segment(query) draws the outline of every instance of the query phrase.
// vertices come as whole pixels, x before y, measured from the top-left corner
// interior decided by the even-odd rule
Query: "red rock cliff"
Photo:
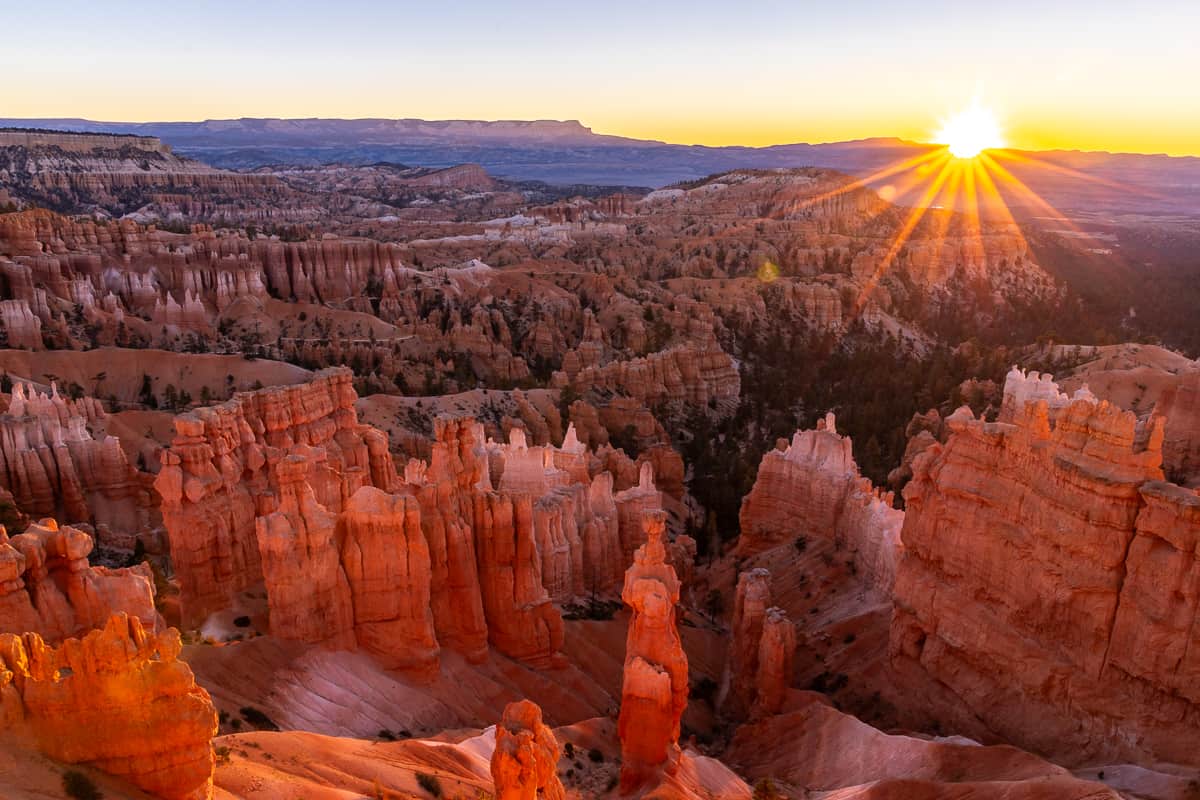
[[[1152,757],[1196,764],[1199,755],[1191,744],[1200,733],[1200,700],[1195,643],[1200,562],[1196,559],[1200,500],[1194,493],[1162,482],[1162,419],[1138,422],[1132,414],[1081,395],[1052,414],[1045,398],[1012,410],[1012,423],[984,423],[963,407],[946,421],[951,434],[945,445],[933,445],[914,462],[914,477],[905,492],[908,508],[903,529],[904,554],[898,570],[890,648],[898,675],[917,669],[938,683],[913,702],[937,709],[959,731],[978,736],[997,735],[1018,745],[1075,763],[1088,759]]]

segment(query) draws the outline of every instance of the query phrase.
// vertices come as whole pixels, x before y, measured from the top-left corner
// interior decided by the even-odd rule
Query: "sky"
[[[626,2],[439,0],[421,2],[198,0],[187,2],[0,0],[0,117],[81,117],[100,120],[155,121],[255,117],[416,117],[430,119],[578,119],[597,132],[682,143],[759,145],[893,136],[931,142],[942,120],[976,99],[996,115],[1009,146],[1200,155],[1200,1],[1128,4],[1101,2],[819,2]]]

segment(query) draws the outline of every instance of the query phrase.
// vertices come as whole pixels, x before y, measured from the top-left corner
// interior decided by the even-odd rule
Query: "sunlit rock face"
[[[853,553],[857,570],[880,592],[890,593],[901,548],[899,533],[905,514],[894,508],[892,494],[875,488],[861,475],[853,458],[851,438],[838,434],[833,413],[820,420],[815,430],[797,431],[787,447],[778,447],[763,456],[754,487],[743,500],[740,514],[741,532],[737,547],[738,555],[748,556],[800,537],[813,536],[847,545]]]
[[[358,646],[374,655],[384,665],[419,677],[432,678],[437,671],[440,650],[435,631],[431,603],[431,566],[428,545],[422,532],[420,506],[414,497],[388,494],[373,487],[362,487],[352,496],[337,519],[335,540],[339,543],[341,566],[349,586],[355,637]]]
[[[663,512],[649,512],[643,517],[647,543],[639,548],[626,574],[622,598],[632,610],[626,644],[621,707],[618,728],[622,748],[621,791],[627,793],[645,784],[663,769],[670,771],[678,759],[680,722],[688,697],[688,663],[676,626],[675,607],[680,595],[680,583],[673,568],[666,561],[667,554],[664,543],[665,519]]]
[[[1148,757],[1194,764],[1199,756],[1190,744],[1200,732],[1199,662],[1195,645],[1200,566],[1196,560],[1200,496],[1162,481],[1163,419],[1154,416],[1139,422],[1134,415],[1081,394],[1053,412],[1046,396],[1060,401],[1059,392],[1040,386],[1033,400],[1011,410],[1011,423],[984,423],[964,407],[947,419],[949,441],[929,447],[914,463],[914,478],[905,491],[904,549],[896,581],[890,646],[892,663],[901,679],[913,669],[934,677],[939,689],[926,688],[914,701],[937,710],[943,722],[975,736],[997,735],[1022,746],[1077,764],[1088,759]]]
[[[48,757],[67,764],[85,764],[124,778],[150,794],[171,800],[204,800],[211,797],[214,760],[211,739],[217,731],[217,715],[207,691],[197,686],[190,667],[178,658],[181,647],[178,632],[170,628],[156,635],[145,630],[137,619],[116,614],[100,629],[52,648],[36,633],[0,635],[0,730],[18,740],[27,738]]]
[[[557,766],[561,753],[553,731],[543,723],[541,709],[532,701],[522,700],[505,706],[500,723],[496,726],[495,745],[490,764],[497,800],[564,800],[565,791],[557,775]]]
[[[93,548],[93,540],[86,532],[67,526],[59,527],[54,520],[46,519],[28,527],[24,533],[9,537],[0,525],[0,632],[16,633],[34,632],[50,643],[81,635],[104,624],[114,613],[124,613],[137,619],[151,631],[161,627],[161,620],[155,608],[153,575],[147,564],[118,569],[89,565],[88,556]]]
[[[154,485],[162,498],[162,511],[180,591],[183,624],[196,625],[212,612],[226,607],[234,594],[263,578],[255,520],[276,511],[281,496],[275,467],[285,456],[304,459],[303,481],[309,485],[318,504],[335,515],[354,492],[364,484],[389,491],[398,481],[384,433],[357,422],[350,371],[339,368],[325,371],[308,383],[241,393],[226,403],[194,410],[175,418],[176,437],[162,455],[162,468]]]

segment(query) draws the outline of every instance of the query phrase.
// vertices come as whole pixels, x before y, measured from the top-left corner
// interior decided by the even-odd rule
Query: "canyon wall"
[[[1066,403],[1039,378],[1039,388],[1024,405],[1006,402],[1005,423],[977,421],[965,406],[947,419],[948,442],[931,446],[914,462],[914,476],[905,491],[904,548],[896,579],[890,649],[897,676],[933,676],[937,685],[914,680],[913,704],[936,711],[945,726],[976,737],[995,736],[1072,763],[1096,759],[1154,758],[1196,764],[1194,741],[1200,729],[1196,636],[1200,579],[1197,518],[1200,499],[1194,492],[1162,482],[1163,418],[1142,419],[1082,393]]]
[[[622,572],[643,540],[641,512],[663,507],[650,460],[638,465],[619,452],[588,452],[569,427],[561,447],[529,444],[522,429],[513,427],[507,444],[484,439],[483,426],[469,418],[437,417],[430,460],[409,460],[402,476],[395,471],[385,434],[355,420],[355,397],[346,369],[320,372],[310,383],[241,393],[228,402],[181,415],[175,419],[176,439],[164,454],[157,482],[186,626],[197,627],[209,614],[230,607],[236,594],[262,581],[266,587],[272,635],[333,648],[367,650],[387,665],[426,679],[436,674],[443,646],[480,663],[490,648],[539,668],[560,666],[564,629],[559,605],[617,593]],[[690,572],[695,544],[684,536],[670,546],[682,572]],[[638,485],[613,493],[615,473],[639,472]],[[627,531],[635,514],[639,516],[637,536]]]
[[[368,485],[389,491],[398,480],[384,433],[357,422],[350,371],[342,367],[321,372],[310,383],[239,393],[229,402],[180,415],[175,420],[176,437],[161,456],[163,465],[154,485],[162,499],[162,511],[180,591],[184,625],[195,626],[213,611],[226,607],[234,594],[263,579],[255,520],[273,513],[281,502],[276,467],[289,454],[304,459],[305,479],[324,508],[336,514],[359,487]]]

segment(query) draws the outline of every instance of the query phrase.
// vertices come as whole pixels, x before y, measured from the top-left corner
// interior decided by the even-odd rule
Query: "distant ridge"
[[[596,133],[578,120],[425,120],[412,118],[308,119],[248,118],[183,122],[110,122],[73,118],[0,119],[0,125],[52,129],[68,132],[156,136],[178,153],[222,168],[243,170],[276,164],[311,166],[332,163],[362,165],[385,162],[437,169],[473,162],[499,178],[552,183],[662,187],[733,169],[767,169],[810,166],[830,168],[863,178],[904,160],[929,152],[939,146],[886,137],[816,144],[796,143],[757,147],[685,145]],[[1025,152],[1034,163],[1012,163],[1009,170],[1054,207],[1145,213],[1179,213],[1200,217],[1200,158],[1079,151]],[[1019,196],[1012,203],[1016,214],[1045,215]],[[1066,169],[1037,169],[1038,160]]]

